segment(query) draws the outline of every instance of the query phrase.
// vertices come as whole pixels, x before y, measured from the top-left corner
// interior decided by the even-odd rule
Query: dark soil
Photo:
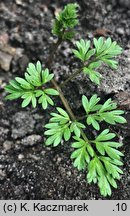
[[[7,43],[8,55],[13,55],[9,65],[9,69],[2,67],[0,70],[0,185],[0,198],[3,199],[100,199],[130,199],[130,145],[129,141],[130,135],[130,74],[130,11],[130,5],[128,0],[87,0],[76,1],[80,4],[80,24],[82,25],[77,27],[77,34],[75,40],[81,37],[91,39],[95,36],[110,36],[118,42],[123,48],[124,52],[120,58],[120,66],[118,70],[113,72],[107,68],[100,71],[104,76],[101,86],[97,88],[94,84],[93,86],[88,79],[82,75],[69,84],[64,90],[65,95],[73,109],[77,115],[82,115],[81,98],[82,93],[89,96],[95,92],[101,96],[103,100],[111,96],[117,101],[120,107],[126,111],[126,117],[129,123],[124,126],[118,126],[111,129],[117,132],[119,139],[123,141],[124,145],[122,151],[125,155],[123,169],[124,173],[118,185],[118,189],[114,190],[111,197],[103,198],[100,194],[97,185],[88,185],[86,181],[86,172],[80,172],[73,168],[72,162],[70,156],[72,150],[70,147],[71,142],[64,143],[56,148],[46,148],[43,144],[45,138],[43,134],[44,130],[43,126],[49,121],[49,112],[55,109],[51,107],[45,112],[40,107],[36,109],[29,107],[25,109],[20,108],[21,101],[5,101],[5,96],[4,87],[10,79],[16,76],[23,76],[26,66],[29,61],[36,62],[39,58],[44,64],[49,54],[50,45],[54,40],[51,34],[51,22],[56,12],[67,3],[74,1],[32,0],[0,0],[0,34],[6,44]],[[67,77],[78,65],[71,53],[71,44],[64,42],[60,48],[52,65],[57,81],[60,82],[66,79]],[[56,98],[56,105],[62,106],[60,101]],[[5,42],[5,34],[9,39]],[[89,137],[92,133],[88,130]],[[12,54],[14,47],[15,55]],[[1,55],[5,52],[2,50]]]

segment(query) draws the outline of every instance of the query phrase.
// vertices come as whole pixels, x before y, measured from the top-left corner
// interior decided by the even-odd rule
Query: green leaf
[[[110,158],[120,160],[120,156],[124,156],[121,152],[111,147],[107,146],[105,146],[105,150],[109,157],[112,157]]]
[[[80,137],[80,130],[75,123],[73,130],[76,136],[79,137]]]
[[[110,174],[109,175],[108,173],[107,178],[109,182],[112,186],[112,187],[117,188],[117,183],[116,182]]]
[[[100,128],[99,122],[104,121],[110,124],[122,123],[126,123],[126,119],[120,115],[124,114],[124,111],[120,110],[116,110],[117,106],[117,104],[110,99],[106,100],[103,105],[99,104],[100,98],[96,96],[98,95],[93,95],[90,99],[90,100],[85,96],[83,94],[82,99],[82,103],[87,115],[86,116],[86,120],[88,125],[89,125],[93,124],[91,125],[97,130],[101,129]]]
[[[52,88],[48,89],[46,89],[43,91],[47,94],[52,95],[59,95],[58,91],[54,89],[50,89]]]
[[[88,67],[84,67],[83,70],[84,73],[89,75],[90,80],[96,84],[99,85],[100,84],[100,80],[102,76],[101,74],[95,71]]]
[[[54,74],[49,74],[49,71],[46,67],[46,69],[42,71],[42,76],[41,74],[42,78],[42,83],[44,84],[50,81],[50,79],[51,81],[54,76]]]
[[[64,131],[64,137],[65,141],[68,141],[70,139],[71,135],[70,129],[67,127]]]
[[[82,97],[82,104],[87,114],[88,112],[89,114],[90,109],[89,111],[89,102],[86,96],[84,94]]]
[[[101,61],[100,60],[98,61],[93,62],[88,65],[88,68],[91,69],[99,68],[101,65]]]
[[[53,100],[47,95],[45,95],[46,99],[49,104],[53,106],[54,104]]]
[[[120,157],[124,155],[118,150],[116,149],[122,146],[123,145],[117,142],[109,141],[116,136],[115,135],[114,133],[109,133],[109,130],[107,129],[105,130],[98,135],[94,141],[91,141],[96,144],[96,147],[99,153],[104,156],[106,154],[112,159],[118,161],[116,162],[120,161]],[[120,163],[121,162],[117,163],[120,164]]]
[[[117,188],[117,185],[115,179],[119,179],[120,178],[120,174],[122,174],[122,170],[118,167],[114,165],[113,164],[113,160],[107,157],[99,157],[95,156],[90,162],[88,166],[88,170],[87,179],[88,183],[95,182],[93,183],[98,183],[98,187],[99,185],[101,195],[105,196],[109,195],[110,197],[111,193],[111,186],[115,188]],[[101,160],[103,161],[100,161]]]
[[[33,94],[32,96],[32,104],[33,108],[36,108],[36,102],[37,104],[36,98]]]
[[[77,50],[73,49],[72,52],[73,50],[74,55],[82,61],[84,61],[84,56],[80,54],[81,53]]]
[[[44,110],[47,109],[48,104],[46,99],[47,98],[42,96],[41,99],[42,97],[42,103],[41,101],[42,107]]]
[[[104,176],[100,176],[98,179],[98,187],[99,185],[101,195],[106,196],[108,195],[111,196],[111,192],[112,194],[111,189],[109,182],[108,182],[106,177]]]
[[[12,93],[7,96],[6,95],[6,99],[11,100],[20,98],[22,94],[19,92],[15,93]]]
[[[70,40],[74,37],[75,33],[75,31],[69,31],[64,33],[62,38],[64,39],[62,40]]]
[[[89,125],[93,124],[92,125],[96,130],[100,130],[100,126],[98,122],[94,119],[94,116],[90,115],[89,115],[87,119],[87,124]]]
[[[93,157],[94,155],[94,151],[92,147],[91,147],[89,143],[82,139],[76,136],[74,136],[74,139],[77,140],[76,142],[72,143],[72,147],[77,149],[71,154],[71,158],[74,159],[75,159],[74,162],[74,167],[77,167],[79,170],[87,168],[86,167],[86,163],[89,163],[90,161],[90,156]]]
[[[75,150],[71,155],[71,159],[75,159],[74,162],[74,167],[77,167],[78,171],[79,170],[85,169],[86,165],[86,162],[89,163],[90,158],[85,148],[83,147],[80,148]]]
[[[13,80],[10,81],[10,85],[5,86],[5,90],[10,94],[5,98],[11,100],[16,99],[21,97],[24,100],[22,104],[22,107],[26,107],[30,102],[32,102],[32,106],[35,108],[37,104],[37,99],[39,104],[42,104],[43,109],[46,109],[48,105],[48,103],[53,106],[54,104],[53,100],[47,95],[57,95],[59,94],[57,90],[51,88],[40,90],[44,87],[42,85],[47,82],[48,82],[53,78],[54,74],[49,74],[49,70],[48,69],[42,70],[42,65],[39,60],[35,63],[37,64],[29,63],[27,68],[27,72],[25,72],[25,78],[17,77]],[[41,89],[36,88],[38,87],[41,87]]]
[[[78,18],[77,20],[78,16],[78,9],[79,7],[77,3],[69,3],[71,4],[67,4],[61,12],[57,15],[52,28],[52,33],[60,38],[64,39],[64,40],[68,39],[68,40],[72,39],[73,35],[74,37],[74,33],[73,29],[78,23]],[[71,30],[72,28],[72,32]]]
[[[88,183],[91,183],[93,180],[94,184],[96,181],[94,180],[97,180],[96,164],[96,158],[95,158],[91,160],[88,166],[88,170],[87,179]]]
[[[110,37],[105,40],[101,37],[97,40],[95,37],[93,41],[94,42],[94,46],[96,50],[96,54],[97,58],[98,59],[105,63],[113,69],[117,69],[118,65],[118,62],[112,59],[114,58],[118,55],[122,53],[122,48],[114,41],[113,43]]]
[[[10,87],[12,86],[14,89],[20,90],[20,91],[24,89],[20,86],[20,85],[16,80],[11,80],[9,83],[11,84],[7,87],[11,86]]]
[[[36,69],[40,74],[42,70],[42,66],[40,61],[37,61],[36,65]]]
[[[23,78],[17,77],[14,79],[20,84],[22,88],[30,90],[30,89],[34,89],[33,88],[30,84],[31,83],[29,83],[25,80]]]
[[[110,140],[116,136],[114,133],[109,133],[109,129],[107,129],[103,130],[96,138],[96,141],[105,141]]]
[[[65,112],[62,108],[58,107],[56,108],[60,114],[66,118],[70,119],[69,118],[69,116],[66,111]]]
[[[90,41],[88,40],[89,41],[81,39],[80,41],[76,41],[76,48],[78,49],[74,49],[72,50],[75,56],[81,60],[83,62],[84,62],[91,58],[95,53],[95,49],[90,49],[89,51],[90,45]]]
[[[85,59],[85,61],[91,58],[95,53],[95,49],[93,49],[89,50],[86,54]]]
[[[31,101],[32,99],[32,95],[29,96],[23,100],[22,104],[22,108],[26,107]]]
[[[96,142],[96,147],[98,151],[101,155],[105,155],[105,151],[104,146],[101,142]]]
[[[95,107],[100,100],[100,99],[101,98],[97,97],[96,93],[95,95],[93,95],[90,99],[89,101],[88,99],[84,94],[82,97],[82,103],[85,110],[88,115],[90,111],[94,111],[95,109]]]
[[[51,117],[49,124],[46,124],[45,127],[49,129],[43,133],[48,136],[50,136],[46,141],[46,145],[51,145],[56,146],[60,144],[62,139],[64,138],[66,142],[67,141],[71,138],[71,134],[70,125],[71,124],[69,116],[66,111],[65,112],[62,108],[58,107],[56,108],[59,114],[55,113],[51,113],[51,115],[54,117]]]
[[[57,136],[54,141],[53,144],[54,147],[58,146],[60,143],[62,139],[61,135],[59,136]]]

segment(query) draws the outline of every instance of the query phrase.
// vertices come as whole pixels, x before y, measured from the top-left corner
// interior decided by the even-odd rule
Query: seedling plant
[[[61,144],[62,140],[67,141],[71,141],[72,152],[71,157],[74,167],[80,170],[86,170],[87,174],[86,179],[88,183],[93,183],[98,184],[101,195],[105,196],[109,195],[110,196],[112,192],[110,187],[117,188],[117,182],[123,173],[120,167],[123,165],[122,160],[123,153],[118,149],[123,145],[115,140],[116,134],[111,132],[108,128],[102,131],[101,131],[100,125],[104,122],[111,125],[126,123],[124,116],[123,118],[124,111],[117,109],[117,103],[109,99],[102,103],[101,104],[101,99],[96,93],[89,98],[85,95],[83,95],[81,100],[84,111],[84,116],[80,120],[76,117],[63,93],[62,89],[73,79],[80,74],[84,74],[96,85],[100,85],[102,75],[97,71],[102,65],[106,65],[114,70],[118,68],[118,61],[114,59],[122,52],[122,48],[114,41],[112,41],[110,37],[106,39],[102,37],[94,38],[93,41],[82,39],[75,42],[75,46],[72,52],[77,59],[81,61],[81,67],[74,72],[69,78],[59,85],[54,78],[54,74],[52,71],[51,65],[56,51],[63,41],[72,40],[75,34],[74,27],[79,23],[78,18],[78,12],[79,6],[75,3],[66,5],[62,11],[57,15],[53,23],[52,30],[53,35],[57,37],[57,42],[53,44],[49,57],[46,63],[46,68],[42,69],[42,64],[39,60],[35,64],[29,63],[23,78],[17,77],[8,84],[5,88],[9,94],[5,98],[11,100],[22,98],[22,107],[26,107],[31,103],[33,108],[36,108],[37,104],[40,104],[44,110],[48,108],[49,105],[54,106],[54,96],[59,96],[63,104],[63,107],[56,107],[56,111],[50,114],[51,116],[49,122],[45,126],[46,130],[44,134],[46,137],[45,145],[55,147]],[[90,125],[93,129],[98,131],[98,135],[93,139],[89,140],[86,128]],[[53,87],[47,87],[50,82]]]

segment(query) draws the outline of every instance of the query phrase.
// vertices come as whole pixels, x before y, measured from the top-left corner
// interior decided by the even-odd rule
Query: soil
[[[97,185],[89,185],[86,181],[86,171],[80,172],[74,169],[70,156],[72,150],[70,146],[71,142],[64,142],[56,148],[48,148],[43,145],[45,138],[43,134],[44,130],[43,126],[49,121],[49,113],[56,108],[49,107],[48,111],[43,111],[40,107],[33,109],[29,107],[25,109],[20,108],[21,101],[6,101],[4,98],[6,94],[4,88],[8,81],[16,76],[23,76],[26,67],[29,61],[35,62],[39,59],[44,65],[49,54],[50,45],[55,40],[51,34],[51,21],[54,17],[55,13],[61,9],[66,3],[75,1],[31,0],[0,0],[0,29],[0,39],[2,44],[0,62],[1,60],[0,79],[0,185],[0,199],[82,199],[87,200],[100,199],[110,199],[115,200],[130,199],[130,145],[129,141],[130,137],[130,72],[130,5],[128,0],[87,0],[76,1],[80,4],[80,24],[77,28],[77,33],[73,43],[76,39],[83,38],[91,39],[94,37],[104,36],[106,37],[110,36],[115,40],[123,47],[124,51],[119,60],[120,67],[114,72],[107,68],[100,70],[104,77],[100,87],[97,87],[90,82],[86,76],[80,75],[74,80],[70,82],[64,90],[64,93],[70,104],[70,105],[77,115],[82,115],[83,110],[80,102],[82,93],[89,96],[96,92],[104,100],[111,97],[117,101],[119,106],[126,111],[127,125],[113,127],[110,129],[117,132],[118,138],[124,143],[122,151],[125,155],[123,159],[124,163],[123,169],[124,173],[118,185],[118,189],[114,190],[111,197],[104,198],[100,194]],[[52,66],[56,79],[59,83],[64,80],[77,68],[79,64],[74,58],[71,53],[72,44],[64,42],[59,49]],[[56,106],[63,106],[57,97],[56,102]],[[91,127],[88,131],[88,135],[91,136]],[[97,133],[93,130],[93,134]]]

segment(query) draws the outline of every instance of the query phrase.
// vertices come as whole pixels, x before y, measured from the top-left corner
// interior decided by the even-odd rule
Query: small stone
[[[46,152],[46,151],[43,150],[41,153],[42,156],[44,156]]]
[[[3,70],[8,71],[9,71],[11,63],[13,56],[11,56],[11,55],[4,52],[0,51],[0,66]]]
[[[61,162],[62,159],[59,157],[57,158],[57,162]]]
[[[7,140],[7,141],[4,142],[3,145],[5,151],[7,151],[11,149],[12,147],[12,142]]]
[[[41,158],[36,156],[36,155],[29,154],[29,158],[33,159],[33,160],[37,161]]]
[[[69,176],[71,176],[71,171],[68,171],[67,174]]]
[[[23,154],[19,154],[18,156],[18,160],[20,160],[20,161],[24,159],[24,155]]]
[[[0,169],[3,169],[5,166],[1,164],[0,165]]]
[[[107,5],[107,9],[106,7],[107,11],[111,11],[112,9],[112,5]]]
[[[22,58],[23,54],[24,49],[20,48],[16,48],[16,56],[20,58],[21,56]]]
[[[4,171],[0,169],[0,175],[1,177],[5,177],[6,175]]]
[[[124,33],[125,33],[123,28],[117,28],[116,31],[119,35],[124,35]]]
[[[3,46],[8,43],[9,39],[9,35],[6,33],[2,33],[4,34],[0,34],[0,47]]]
[[[25,32],[25,37],[28,41],[29,39],[29,42],[33,41],[33,34],[30,32]]]
[[[26,146],[32,146],[38,143],[42,140],[40,135],[34,135],[36,134],[32,135],[26,137],[22,139],[21,143]]]
[[[21,0],[15,0],[16,4],[19,5],[23,5],[23,1]]]

